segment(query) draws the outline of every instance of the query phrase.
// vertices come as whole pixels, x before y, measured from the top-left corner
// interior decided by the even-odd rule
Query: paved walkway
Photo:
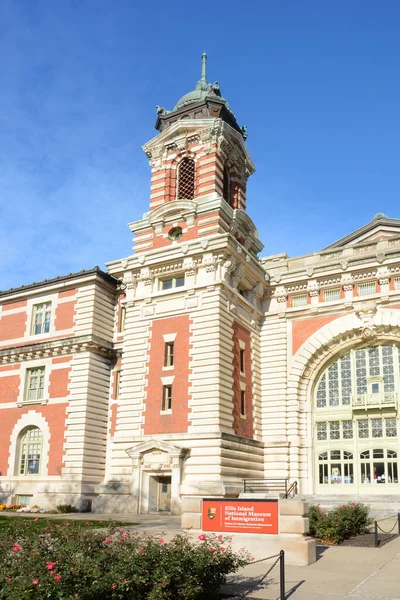
[[[292,600],[400,600],[400,537],[380,548],[330,547],[317,547],[319,557],[316,563],[305,567],[286,566],[286,598]],[[273,600],[279,599],[279,569],[278,564],[261,584],[257,585],[268,569],[268,563],[257,563],[247,566],[235,575],[229,577],[229,584],[222,591],[239,594],[251,590],[246,598]]]

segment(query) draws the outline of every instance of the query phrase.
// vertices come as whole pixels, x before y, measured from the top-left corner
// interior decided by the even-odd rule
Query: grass
[[[90,518],[84,519],[75,519],[61,518],[53,519],[46,516],[26,517],[26,515],[16,516],[10,516],[0,515],[0,533],[5,531],[11,524],[17,520],[23,520],[27,527],[34,529],[43,529],[49,524],[64,525],[68,522],[71,527],[80,528],[103,528],[110,525],[121,526],[126,525],[131,526],[137,523],[131,523],[125,524],[124,522],[114,521],[91,521]]]

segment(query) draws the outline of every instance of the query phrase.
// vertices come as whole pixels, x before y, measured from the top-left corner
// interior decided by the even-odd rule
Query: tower
[[[124,316],[116,342],[120,356],[114,377],[118,379],[118,393],[111,403],[111,421],[107,481],[100,492],[105,506],[117,509],[123,493],[129,494],[129,510],[143,512],[167,509],[177,513],[185,510],[185,502],[206,495],[225,495],[240,492],[242,478],[263,475],[263,448],[260,438],[260,401],[258,367],[259,337],[262,315],[260,303],[266,286],[264,272],[256,257],[262,247],[255,226],[246,211],[246,183],[255,168],[245,143],[245,128],[241,128],[217,83],[208,84],[206,74],[206,57],[203,53],[201,77],[194,90],[184,95],[171,112],[157,106],[156,136],[143,147],[151,166],[151,193],[149,210],[141,220],[129,225],[136,238],[132,256],[108,264],[109,272],[121,282],[116,320]],[[113,481],[119,483],[113,501]]]

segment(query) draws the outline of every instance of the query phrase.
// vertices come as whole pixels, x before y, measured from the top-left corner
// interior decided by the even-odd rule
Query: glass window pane
[[[374,438],[378,438],[383,437],[383,428],[382,419],[373,419],[371,420],[372,428],[372,437]]]
[[[361,483],[362,483],[366,484],[371,483],[371,477],[370,464],[371,463],[368,462],[364,463],[360,463],[361,468],[360,471],[361,479]]]
[[[322,484],[327,484],[328,482],[328,464],[320,464],[319,467],[319,483]]]
[[[342,424],[343,435],[343,439],[352,439],[353,437],[353,422],[349,420],[347,421],[343,421]]]
[[[184,281],[185,281],[184,277],[178,277],[180,278],[176,278],[176,287],[179,287],[184,286]]]
[[[396,418],[386,418],[385,421],[386,436],[389,437],[396,437],[397,435],[397,429]]]
[[[340,439],[340,425],[339,421],[332,421],[334,422],[330,422],[330,439]]]
[[[361,438],[367,438],[369,437],[369,433],[368,420],[366,419],[362,419],[358,421],[358,437]]]
[[[332,450],[330,453],[331,460],[340,460],[341,458],[341,451],[339,450]]]
[[[162,289],[165,290],[172,289],[173,281],[172,279],[167,279],[169,280],[163,280],[162,283]]]
[[[317,440],[321,441],[327,439],[327,423],[325,422],[320,422],[318,423],[317,424]]]
[[[344,466],[344,472],[343,483],[346,484],[351,484],[354,482],[353,467],[353,463],[345,463]]]
[[[338,484],[342,483],[342,477],[341,464],[339,463],[332,463],[331,466],[331,483],[334,484]]]
[[[382,449],[374,449],[373,452],[373,458],[384,458],[384,450]]]

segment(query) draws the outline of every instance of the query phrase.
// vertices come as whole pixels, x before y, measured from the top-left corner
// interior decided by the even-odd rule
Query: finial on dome
[[[203,52],[202,57],[202,67],[201,78],[200,80],[201,82],[206,84],[207,83],[206,74],[206,66],[207,56],[205,52]]]

